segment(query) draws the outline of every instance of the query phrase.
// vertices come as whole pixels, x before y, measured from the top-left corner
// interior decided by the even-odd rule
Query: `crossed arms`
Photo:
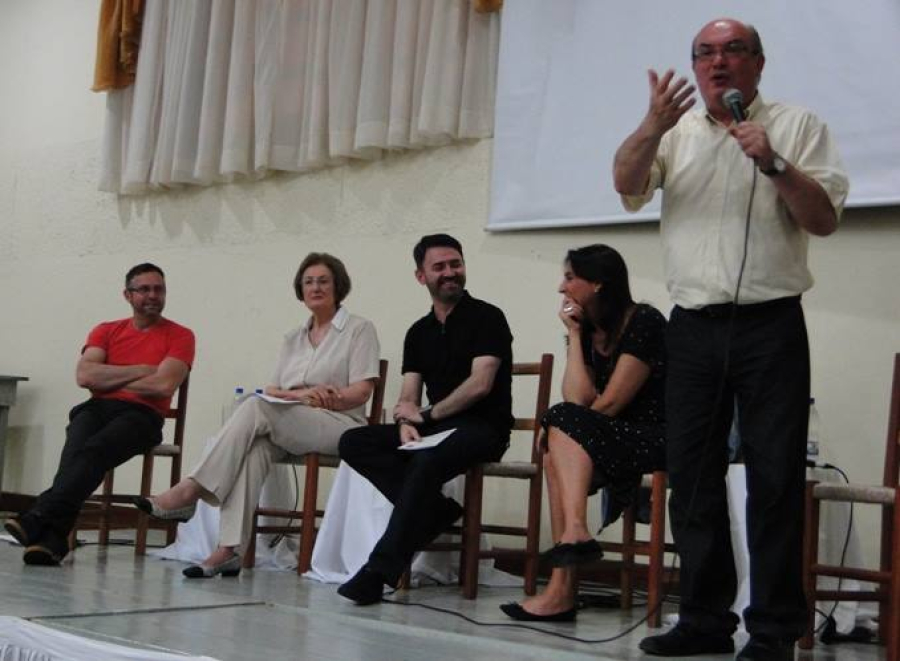
[[[176,358],[165,358],[158,366],[148,365],[110,365],[105,362],[107,357],[106,351],[98,347],[88,347],[84,351],[76,366],[76,381],[78,386],[96,392],[107,392],[123,389],[144,397],[161,399],[171,397],[187,376],[189,369],[187,364]]]

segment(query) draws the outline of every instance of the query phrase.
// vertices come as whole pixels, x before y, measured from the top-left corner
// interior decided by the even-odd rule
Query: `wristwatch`
[[[420,409],[419,412],[422,418],[422,424],[430,424],[433,422],[432,411],[432,405],[428,405]]]
[[[770,177],[783,175],[787,169],[787,163],[781,156],[776,153],[772,161],[771,167],[764,169],[760,168],[760,172],[765,175]]]

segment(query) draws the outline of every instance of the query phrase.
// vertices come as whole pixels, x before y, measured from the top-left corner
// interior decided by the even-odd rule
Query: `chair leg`
[[[819,508],[819,504],[813,495],[816,482],[807,480],[805,494],[805,508],[803,546],[803,584],[807,602],[807,622],[805,632],[798,642],[798,646],[802,649],[812,649],[814,642],[816,594],[817,586],[816,576],[813,572],[813,566],[818,560]]]
[[[647,579],[648,591],[648,627],[658,629],[661,625],[662,598],[663,600],[662,580],[664,567],[666,508],[666,472],[658,471],[653,473],[651,501],[650,548]]]
[[[242,559],[242,568],[247,569],[252,569],[255,565],[256,543],[259,513],[255,507],[251,520],[251,527],[250,536],[246,547],[245,547]]]
[[[529,502],[527,523],[525,556],[524,585],[525,594],[531,596],[537,592],[537,582],[539,563],[540,526],[543,477],[540,471],[531,479],[529,490]]]
[[[319,454],[313,453],[306,456],[303,502],[302,507],[301,532],[299,548],[297,573],[301,575],[310,570],[316,532],[316,519],[319,470]]]
[[[483,474],[479,466],[469,471],[466,477],[466,491],[461,560],[461,571],[464,575],[463,582],[463,596],[467,599],[473,599],[477,598],[482,505]]]
[[[102,494],[103,498],[99,510],[98,544],[101,546],[107,546],[109,542],[110,520],[112,503],[111,502],[111,497],[113,493],[114,481],[114,474],[113,470],[108,470],[104,478]]]
[[[622,543],[620,577],[620,605],[623,610],[631,609],[633,604],[634,563],[635,527],[635,505],[631,504],[624,510],[622,520]]]
[[[887,610],[886,638],[887,642],[887,661],[897,661],[900,656],[900,540],[896,539],[900,529],[900,486],[895,491],[893,510],[891,567],[891,577],[889,585],[889,598]]]
[[[137,515],[137,521],[135,543],[135,556],[143,556],[146,554],[148,530],[149,526],[149,515],[139,511]],[[144,456],[140,491],[141,495],[145,498],[149,496],[152,488],[152,479],[154,463],[154,456],[148,452]]]

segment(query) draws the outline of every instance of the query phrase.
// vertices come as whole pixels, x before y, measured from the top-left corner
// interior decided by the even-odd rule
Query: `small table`
[[[0,375],[0,493],[2,493],[3,474],[5,453],[5,448],[8,420],[8,416],[9,408],[15,404],[17,385],[19,381],[27,381],[28,377],[5,375]]]

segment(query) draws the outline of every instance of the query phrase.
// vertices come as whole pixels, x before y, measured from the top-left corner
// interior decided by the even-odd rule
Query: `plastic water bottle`
[[[821,420],[815,405],[815,399],[810,397],[809,404],[809,414],[807,444],[806,443],[807,464],[816,465],[820,462],[819,450],[820,432]]]
[[[223,408],[222,413],[222,424],[224,424],[231,416],[244,398],[244,389],[241,385],[234,388],[232,397]]]

